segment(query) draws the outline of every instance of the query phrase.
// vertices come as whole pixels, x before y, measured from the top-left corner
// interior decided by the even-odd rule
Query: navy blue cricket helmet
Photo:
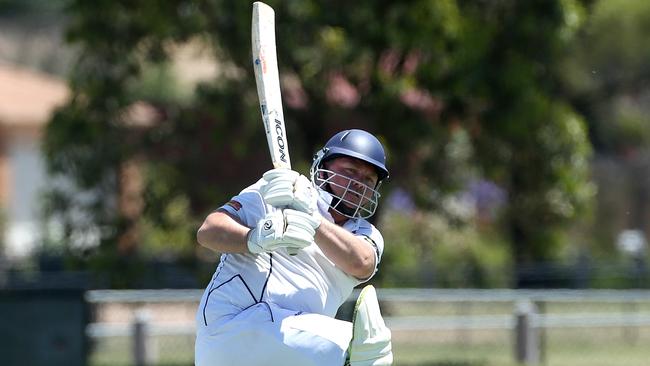
[[[339,155],[350,156],[364,161],[374,166],[377,170],[379,181],[381,181],[389,176],[389,172],[386,166],[386,156],[384,148],[378,139],[373,135],[363,130],[357,129],[343,130],[331,137],[320,152],[322,156],[317,153],[314,159],[319,159],[319,164],[324,162]]]
[[[311,179],[314,185],[331,198],[329,202],[331,208],[344,215],[351,218],[359,217],[364,218],[372,216],[376,210],[380,195],[378,191],[381,182],[389,176],[389,172],[386,166],[386,155],[383,146],[375,136],[363,130],[355,129],[340,131],[329,139],[323,148],[316,153],[310,170]],[[356,202],[348,198],[347,192],[357,190],[349,183],[345,186],[338,186],[343,190],[343,194],[334,194],[332,187],[334,183],[332,178],[340,175],[323,167],[323,163],[340,156],[345,156],[355,158],[368,163],[375,167],[378,177],[376,187],[369,187],[362,184],[363,188],[353,193],[359,196],[366,197],[366,199]]]

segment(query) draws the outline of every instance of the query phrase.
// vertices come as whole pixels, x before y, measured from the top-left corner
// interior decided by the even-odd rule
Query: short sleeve
[[[244,225],[248,227],[254,227],[261,218],[265,216],[266,212],[266,207],[258,190],[260,182],[248,187],[235,196],[229,201],[217,209],[223,211],[236,218]]]

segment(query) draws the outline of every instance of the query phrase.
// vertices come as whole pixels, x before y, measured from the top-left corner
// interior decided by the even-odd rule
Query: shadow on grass
[[[487,366],[487,362],[469,361],[434,361],[436,362],[412,363],[395,363],[394,366]],[[194,364],[188,363],[156,363],[155,366],[191,366]],[[120,364],[109,364],[102,363],[94,366],[123,366]]]
[[[396,363],[395,366],[487,366],[487,362],[473,361],[434,361],[436,362],[414,363]]]
[[[436,362],[413,363],[395,363],[394,366],[487,366],[487,363],[483,362],[469,361],[434,361]],[[155,366],[193,366],[193,364],[183,363],[156,363]],[[94,366],[123,366],[120,364],[97,364]]]

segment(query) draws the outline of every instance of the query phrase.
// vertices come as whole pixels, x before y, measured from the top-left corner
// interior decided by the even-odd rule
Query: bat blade
[[[275,31],[275,17],[274,10],[269,6],[261,2],[254,2],[252,20],[252,48],[253,64],[261,113],[271,157],[274,168],[282,168],[291,169],[290,159],[283,112],[277,58]],[[298,250],[293,248],[288,248],[287,252],[292,256],[297,254]]]
[[[255,2],[253,6],[252,29],[252,48],[253,64],[262,118],[264,125],[272,162],[275,168],[291,168],[290,158],[282,105],[277,58],[275,32],[275,14],[271,7],[261,2]]]

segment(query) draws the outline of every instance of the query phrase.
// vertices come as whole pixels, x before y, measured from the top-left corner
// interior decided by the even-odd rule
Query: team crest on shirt
[[[239,211],[242,207],[241,203],[235,200],[231,200],[225,204],[231,207],[236,211]]]

